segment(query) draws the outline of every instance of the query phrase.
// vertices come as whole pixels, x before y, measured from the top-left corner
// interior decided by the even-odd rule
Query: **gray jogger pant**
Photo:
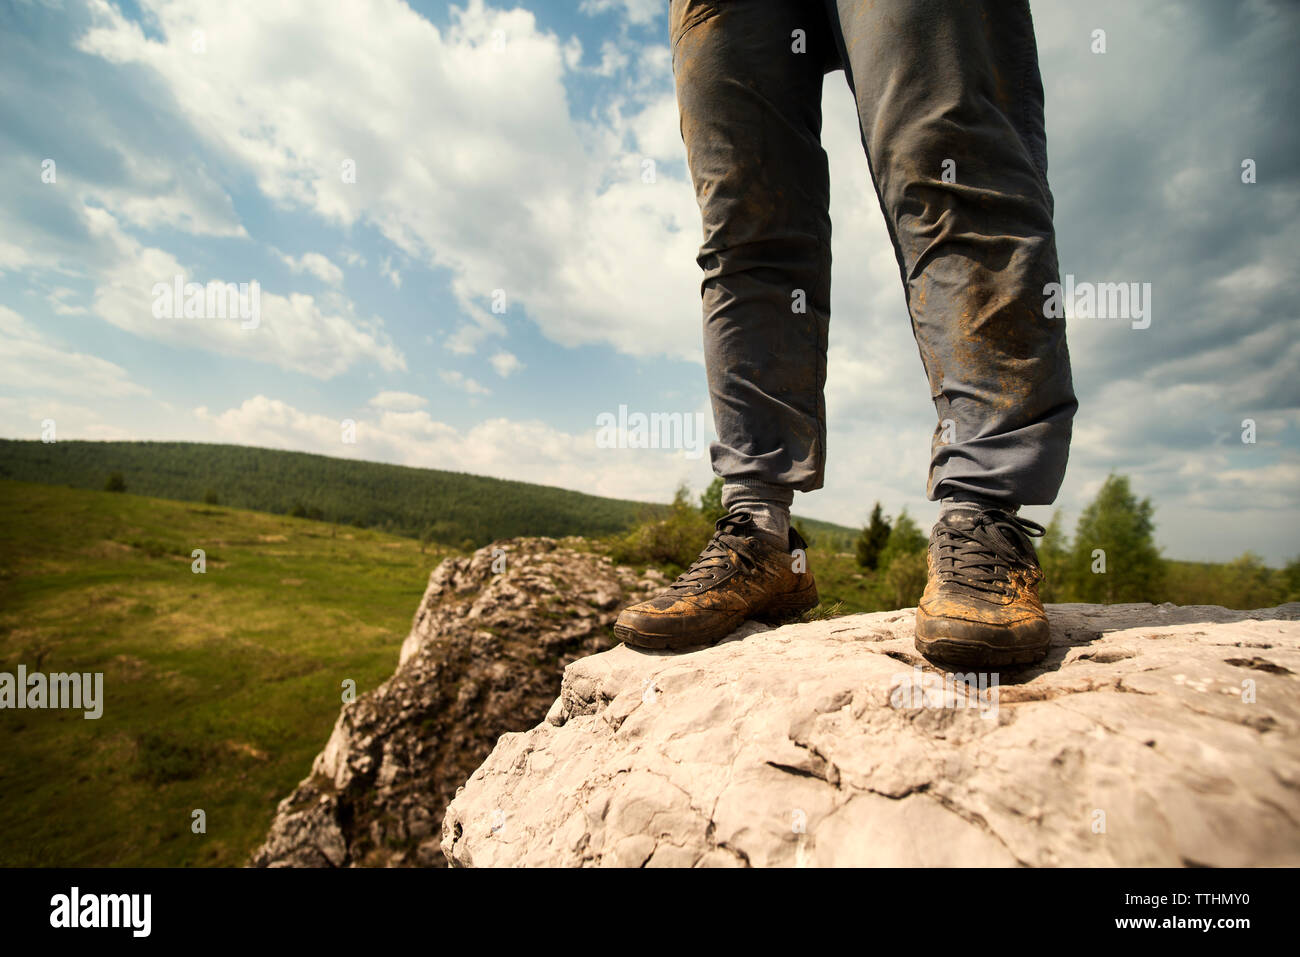
[[[1050,504],[1063,480],[1075,408],[1063,319],[1044,316],[1044,285],[1058,281],[1040,77],[1032,23],[1026,0],[671,0],[670,31],[681,131],[704,224],[700,251],[706,368],[718,439],[711,447],[712,465],[728,484],[811,491],[823,485],[826,437],[824,396],[831,271],[828,167],[820,142],[822,81],[825,73],[843,67],[855,96],[864,148],[899,264],[912,325],[938,414],[927,491],[931,499],[968,496],[1013,505]]]

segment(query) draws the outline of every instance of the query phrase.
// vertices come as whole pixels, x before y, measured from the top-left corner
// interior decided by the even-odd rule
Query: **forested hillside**
[[[243,446],[174,442],[0,441],[0,478],[101,490],[119,475],[112,488],[135,494],[288,514],[383,531],[449,545],[478,547],[496,539],[527,535],[563,536],[568,535],[598,536],[621,531],[641,520],[666,513],[666,506],[599,497],[558,488],[458,473]]]

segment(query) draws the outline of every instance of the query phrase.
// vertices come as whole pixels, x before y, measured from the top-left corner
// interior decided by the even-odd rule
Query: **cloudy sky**
[[[405,2],[0,0],[0,435],[33,438],[54,418],[59,438],[194,440],[272,446],[522,479],[621,497],[665,501],[680,480],[700,489],[711,477],[706,454],[599,447],[596,417],[609,411],[706,413],[695,252],[701,233],[677,125],[664,4],[651,0]],[[1070,526],[1110,470],[1124,473],[1157,504],[1158,538],[1171,558],[1226,559],[1251,548],[1275,563],[1300,552],[1300,171],[1295,54],[1300,17],[1292,4],[1040,0],[1034,6],[1046,93],[1050,165],[1062,269],[1081,281],[1151,283],[1151,325],[1072,318],[1070,342],[1081,405],[1069,472],[1059,503]],[[934,414],[842,72],[826,82],[824,144],[831,158],[834,233],[827,488],[795,499],[801,514],[857,525],[874,499],[930,522],[924,478]],[[155,317],[155,286],[175,279],[260,284],[260,322]],[[356,421],[356,443],[344,443],[340,422]],[[1253,159],[1257,182],[1242,183],[1244,160]],[[1093,53],[1096,29],[1105,30],[1105,53]]]

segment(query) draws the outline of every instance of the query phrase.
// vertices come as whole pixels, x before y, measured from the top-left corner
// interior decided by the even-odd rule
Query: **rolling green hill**
[[[121,473],[126,490],[134,494],[192,502],[214,501],[221,505],[345,524],[458,547],[480,547],[494,540],[524,535],[600,537],[625,530],[638,522],[667,515],[668,506],[602,497],[559,488],[460,473],[253,447],[179,442],[143,442],[41,441],[0,439],[0,478],[102,491],[111,474]],[[817,537],[852,542],[853,530],[829,523],[803,519],[805,529]]]
[[[286,451],[239,446],[173,442],[109,442],[63,441],[47,444],[37,441],[0,440],[0,478],[101,490],[112,472],[120,472],[130,493],[200,503],[212,492],[218,504],[368,528],[449,545],[479,547],[495,539],[527,535],[605,535],[662,512],[662,506],[605,498],[552,487],[465,474]]]

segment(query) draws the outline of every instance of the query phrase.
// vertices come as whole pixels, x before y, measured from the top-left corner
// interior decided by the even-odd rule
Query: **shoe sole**
[[[1050,646],[1050,630],[1047,621],[1035,622],[1019,630],[1023,633],[1019,636],[1010,627],[990,640],[971,635],[934,634],[948,628],[954,631],[972,628],[971,623],[942,618],[929,618],[918,615],[914,645],[921,654],[933,660],[950,664],[972,667],[997,667],[1034,664],[1045,658]]]
[[[807,589],[778,596],[761,611],[737,618],[734,622],[726,623],[684,634],[659,634],[644,632],[622,624],[614,624],[614,635],[625,644],[644,650],[677,650],[714,645],[733,632],[746,620],[754,620],[769,623],[778,623],[800,615],[818,605],[820,599],[815,584]]]
[[[940,638],[934,639],[925,639],[918,636],[914,643],[917,650],[928,659],[948,664],[972,667],[1001,667],[1034,664],[1046,657],[1048,646],[1020,648],[1008,648],[983,642]]]

